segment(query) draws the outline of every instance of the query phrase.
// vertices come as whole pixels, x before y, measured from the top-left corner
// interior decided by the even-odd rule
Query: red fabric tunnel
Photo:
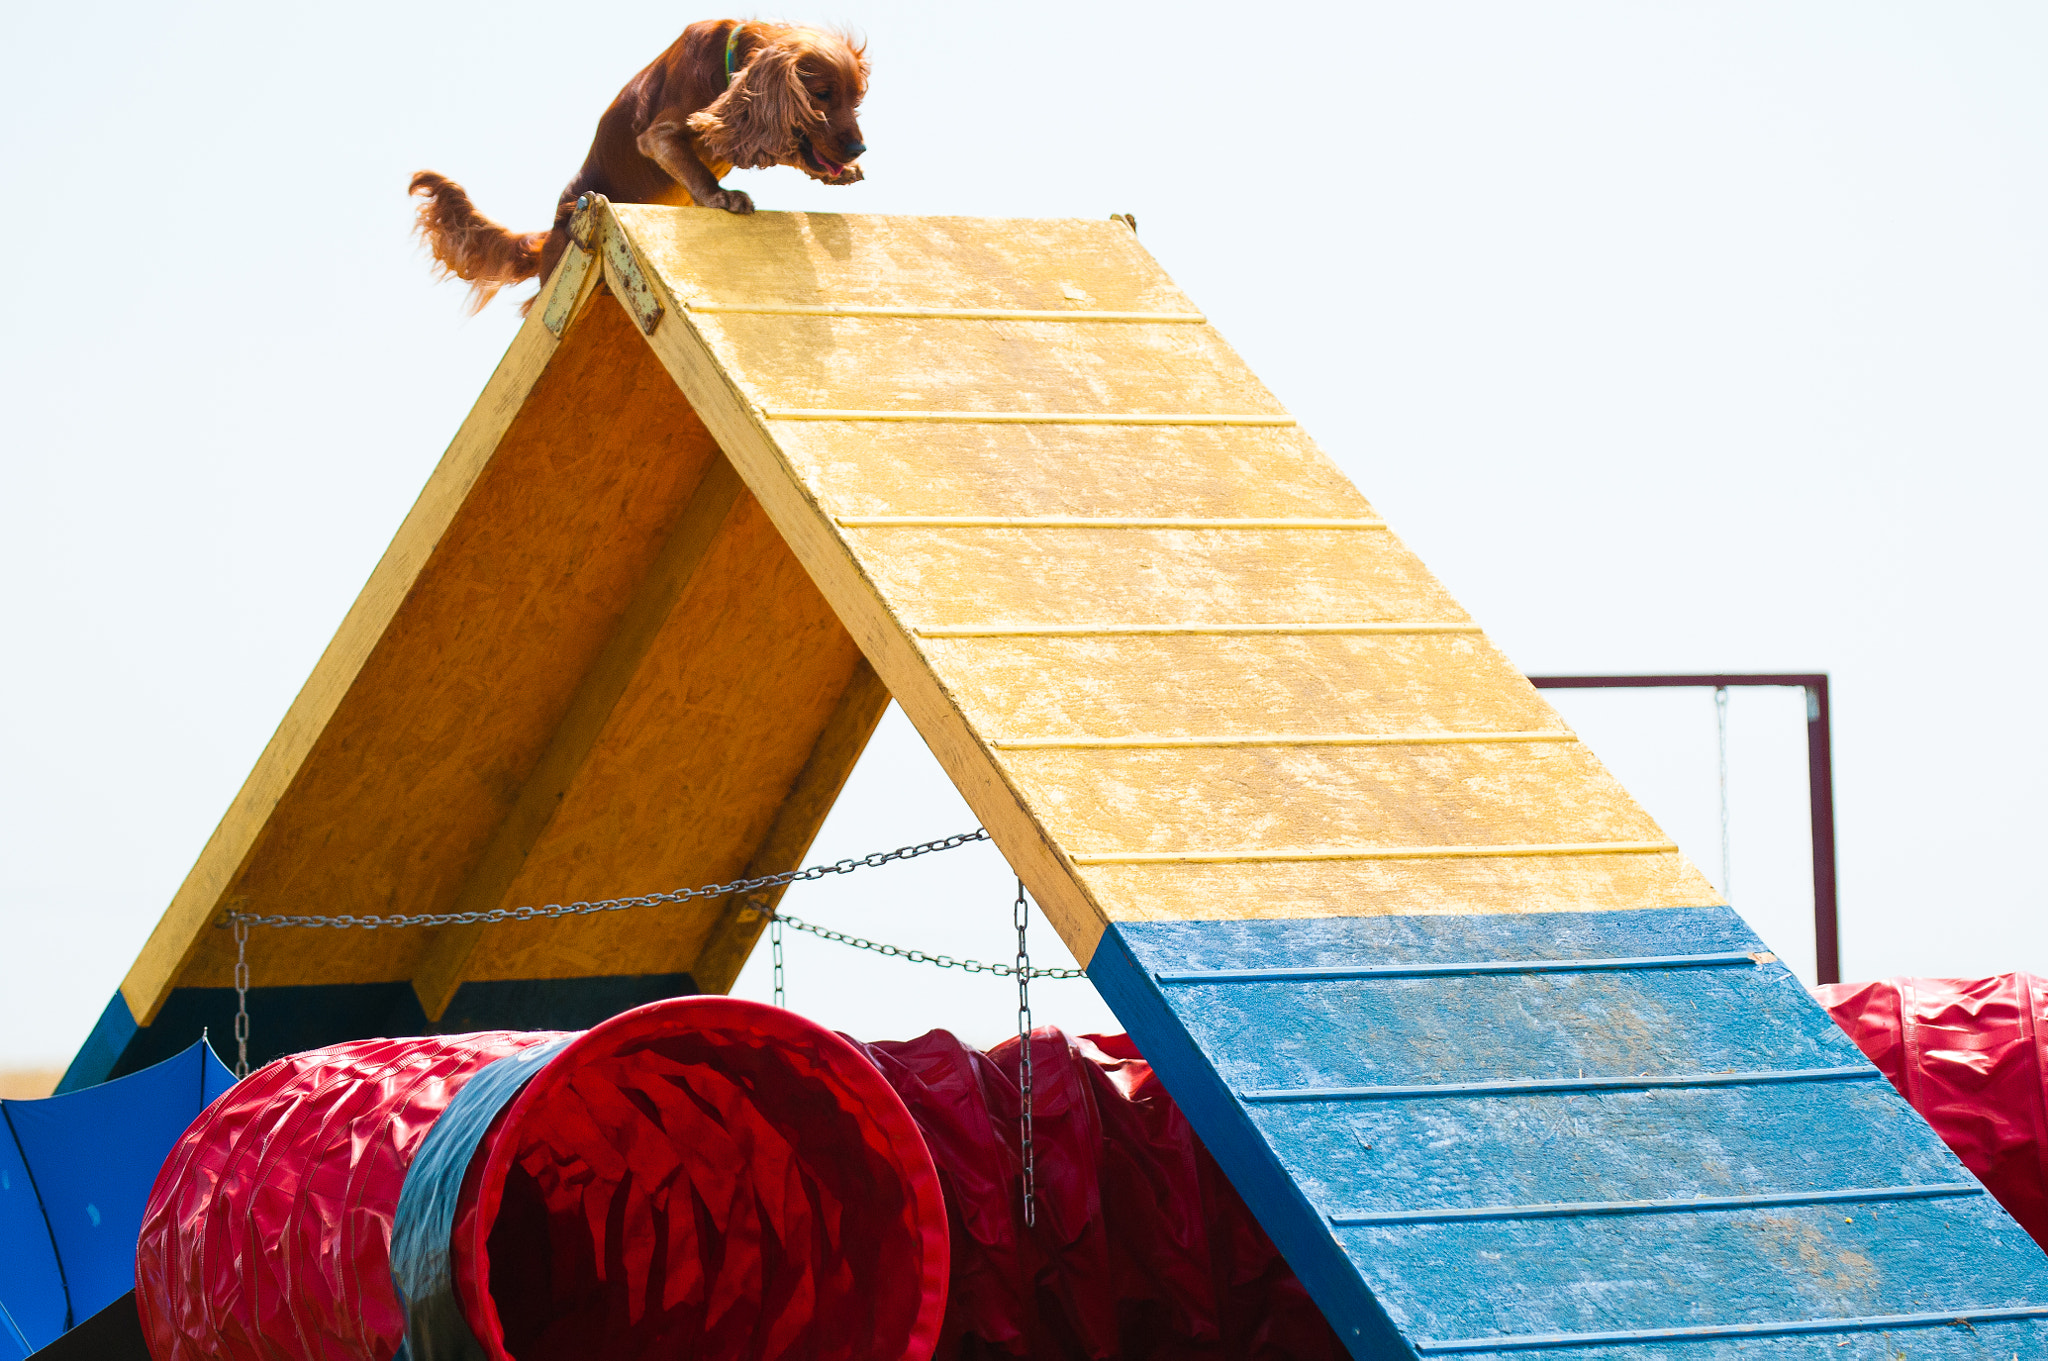
[[[154,1186],[138,1249],[137,1303],[155,1361],[388,1361],[405,1338],[416,1361],[463,1354],[468,1339],[421,1335],[426,1298],[399,1299],[392,1275],[449,1281],[444,1319],[459,1317],[492,1361],[634,1360],[687,1355],[747,1361],[925,1361],[938,1337],[949,1261],[945,1210],[933,1163],[902,1102],[852,1044],[789,1012],[719,996],[653,1003],[576,1036],[501,1033],[357,1042],[279,1060],[235,1087],[185,1133]],[[422,1204],[442,1227],[408,1235],[406,1215]],[[452,1141],[459,1110],[481,1133]]]
[[[862,1046],[910,1107],[937,1164],[952,1221],[952,1281],[936,1361],[992,1361],[1000,1356],[1038,1361],[1349,1361],[1342,1344],[1127,1035],[1070,1037],[1046,1027],[1032,1039],[1037,1212],[1030,1227],[1020,1215],[1019,1042],[1012,1039],[983,1054],[940,1030],[915,1040]]]
[[[2048,1250],[2048,1034],[2048,980],[2018,972],[1977,980],[1897,979],[1869,983],[1823,985],[1815,991],[1832,1017],[2034,1240]]]
[[[155,1361],[390,1361],[404,1343],[411,1361],[480,1354],[497,1361],[633,1360],[681,1355],[735,1361],[1344,1361],[1342,1346],[1127,1037],[1034,1035],[1036,1224],[1022,1222],[1018,1042],[983,1053],[940,1031],[909,1042],[857,1045],[784,1011],[725,998],[688,998],[638,1009],[581,1035],[499,1033],[359,1042],[282,1059],[229,1091],[186,1133],[158,1178],[141,1232],[137,1300]]]

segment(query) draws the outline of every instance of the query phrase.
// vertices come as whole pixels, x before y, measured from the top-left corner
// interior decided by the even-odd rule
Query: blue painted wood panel
[[[1898,1099],[1885,1083],[1864,1083],[1846,1087],[1809,1086],[1605,1093],[1390,1103],[1357,1102],[1334,1108],[1296,1104],[1247,1110],[1251,1126],[1278,1150],[1290,1174],[1318,1204],[1336,1210],[1420,1210],[1463,1206],[1732,1196],[1892,1185],[1915,1186],[1972,1180],[1949,1149],[1894,1115]]]
[[[1831,1356],[2048,1357],[2048,1261],[1835,1026],[1729,909],[1713,908],[1601,913],[1116,924],[1088,970],[1353,1351],[1362,1358],[1456,1355],[1695,1358]]]
[[[1591,1346],[1551,1345],[1521,1349],[1431,1353],[1468,1361],[1901,1361],[2035,1361],[2048,1355],[2048,1324],[2033,1321],[2005,1322],[1979,1320],[1931,1322],[1907,1327],[1875,1323],[1843,1331],[1829,1330],[1810,1334],[1637,1343],[1609,1342]]]
[[[1201,1016],[1205,1041],[1215,1046],[1224,1078],[1235,1087],[1281,1089],[1380,1084],[1466,1083],[1510,1079],[1713,1073],[1724,1070],[1807,1070],[1864,1064],[1860,1052],[1818,1007],[1791,1009],[1768,1005],[1789,976],[1781,964],[1738,969],[1395,979],[1356,982],[1248,983],[1170,988],[1175,1008]]]
[[[2040,1302],[2041,1273],[2027,1269],[2039,1252],[1995,1202],[1982,1195],[1954,1200],[1652,1215],[1341,1229],[1335,1235],[1366,1281],[1417,1336],[1438,1339],[1508,1334],[1594,1332],[1622,1327],[1659,1328],[2002,1307]]]

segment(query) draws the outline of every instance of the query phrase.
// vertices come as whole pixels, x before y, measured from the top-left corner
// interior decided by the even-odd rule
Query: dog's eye
[[[830,87],[820,90],[814,90],[811,92],[814,98],[821,101],[829,102],[832,96],[832,92]]]

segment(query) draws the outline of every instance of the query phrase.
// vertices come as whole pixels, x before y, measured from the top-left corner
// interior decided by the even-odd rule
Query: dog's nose
[[[867,148],[864,143],[857,140],[845,142],[843,150],[845,156],[849,161],[858,157],[864,153]]]

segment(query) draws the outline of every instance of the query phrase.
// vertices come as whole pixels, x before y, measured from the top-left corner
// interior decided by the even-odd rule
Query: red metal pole
[[[1806,685],[1812,864],[1817,982],[1824,984],[1841,982],[1837,892],[1828,677],[1824,674],[1815,677]]]
[[[1771,673],[1767,674],[1705,674],[1534,676],[1528,678],[1537,689],[1651,688],[1760,686],[1804,688],[1807,702],[1809,786],[1817,982],[1840,982],[1839,932],[1828,681],[1826,673]]]

